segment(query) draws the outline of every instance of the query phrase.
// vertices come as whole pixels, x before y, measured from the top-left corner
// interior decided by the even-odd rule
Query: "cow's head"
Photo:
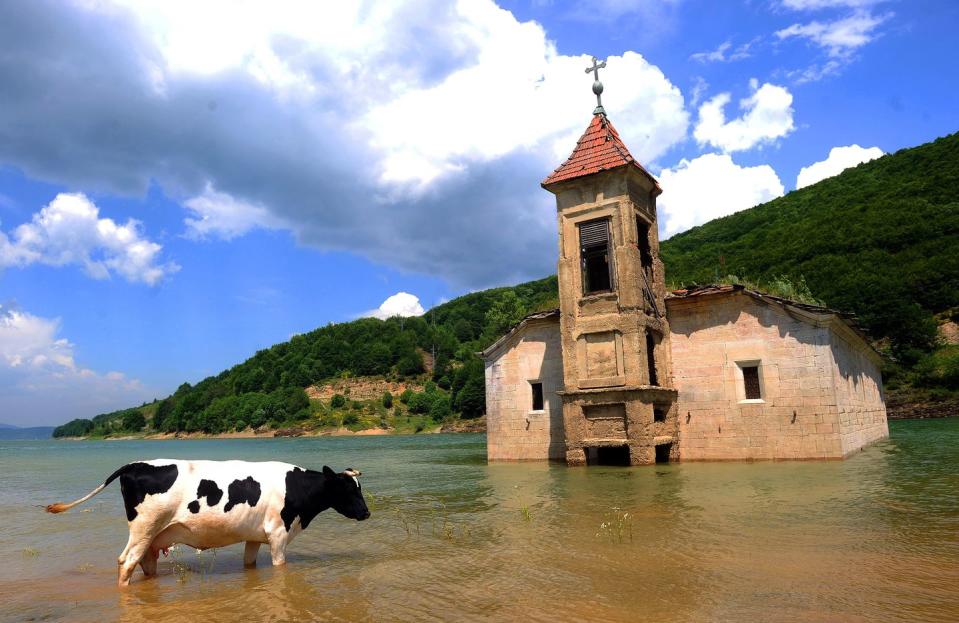
[[[355,519],[361,521],[371,517],[362,493],[358,478],[362,473],[349,467],[341,473],[337,473],[327,466],[323,466],[323,473],[326,480],[326,493],[333,509],[348,518]]]

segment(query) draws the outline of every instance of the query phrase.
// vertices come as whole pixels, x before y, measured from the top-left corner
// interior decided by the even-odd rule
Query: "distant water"
[[[890,422],[892,437],[843,462],[696,463],[638,468],[571,468],[545,464],[485,464],[484,435],[93,442],[53,441],[0,442],[0,618],[5,620],[136,621],[484,620],[499,621],[959,621],[959,419]],[[291,544],[288,566],[273,570],[264,547],[256,570],[243,570],[241,545],[199,555],[185,550],[161,561],[159,578],[144,581],[139,569],[129,590],[115,588],[116,557],[126,542],[126,525],[116,484],[86,505],[59,516],[43,514],[40,504],[81,497],[125,461],[154,457],[281,460],[306,466],[362,469],[365,490],[373,494],[371,520],[358,524],[327,511]]]

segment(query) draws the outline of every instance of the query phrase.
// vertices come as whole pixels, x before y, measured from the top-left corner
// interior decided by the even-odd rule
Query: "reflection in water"
[[[788,621],[959,620],[959,435],[959,421],[892,422],[892,439],[841,462],[683,464],[638,468],[568,468],[542,463],[485,465],[482,435],[317,439],[143,442],[17,442],[0,445],[0,533],[2,618],[91,621],[378,620],[569,620],[618,621],[763,620]],[[118,491],[108,491],[86,511],[50,517],[34,506],[85,491],[121,463],[160,454],[177,458],[279,459],[310,467],[354,465],[362,470],[373,518],[361,524],[325,512],[291,546],[288,566],[274,569],[264,549],[257,569],[243,569],[241,546],[217,550],[215,561],[185,549],[178,560],[161,559],[158,579],[136,581],[127,591],[115,588],[115,558],[126,539],[126,527]]]

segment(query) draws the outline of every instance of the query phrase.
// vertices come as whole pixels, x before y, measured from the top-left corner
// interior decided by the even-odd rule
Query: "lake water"
[[[575,468],[544,464],[486,464],[484,435],[223,440],[84,442],[0,442],[0,618],[7,620],[134,621],[482,620],[505,621],[959,621],[959,419],[890,422],[891,438],[841,462],[694,463],[636,468]],[[280,460],[315,468],[361,468],[365,491],[371,494],[372,519],[358,524],[328,510],[291,544],[286,568],[271,568],[267,549],[262,547],[257,570],[243,569],[242,544],[201,554],[186,548],[160,560],[160,577],[145,581],[139,569],[127,590],[116,588],[116,557],[126,543],[127,529],[117,483],[86,504],[58,516],[45,514],[38,505],[81,497],[125,461],[155,457],[266,460]]]

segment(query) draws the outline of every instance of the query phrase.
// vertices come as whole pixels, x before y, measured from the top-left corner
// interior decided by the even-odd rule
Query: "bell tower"
[[[563,411],[567,463],[571,465],[596,464],[647,464],[679,459],[677,393],[672,387],[668,322],[665,313],[665,285],[657,232],[656,198],[662,191],[656,179],[633,158],[601,106],[602,85],[597,72],[606,65],[593,57],[593,66],[585,70],[594,74],[593,92],[598,97],[592,120],[568,159],[541,183],[556,199],[559,232],[558,274],[560,301],[560,326],[564,368]]]

